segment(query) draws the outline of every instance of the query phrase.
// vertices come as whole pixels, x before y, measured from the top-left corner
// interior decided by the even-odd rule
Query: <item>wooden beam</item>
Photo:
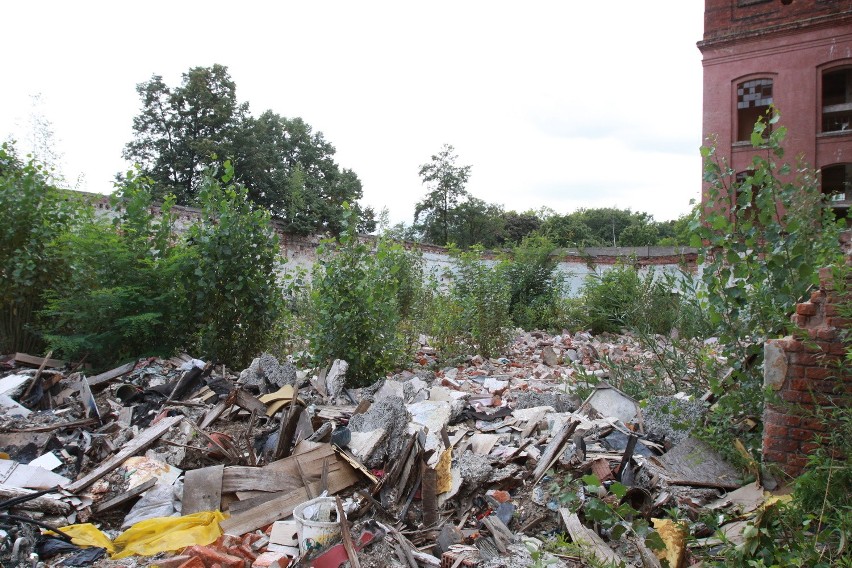
[[[587,528],[582,524],[577,515],[566,508],[561,508],[559,512],[564,522],[573,542],[578,545],[587,547],[598,560],[607,565],[621,566],[622,565],[630,565],[627,561],[612,550],[597,533]]]
[[[41,367],[39,366],[54,368],[62,368],[65,366],[66,362],[62,360],[38,357],[23,353],[16,353],[15,358],[15,362],[24,364],[33,367]]]
[[[349,524],[346,517],[342,502],[339,496],[335,496],[336,506],[343,540],[343,544],[352,568],[361,568],[360,563],[358,559],[357,552],[354,547],[350,531]]]
[[[84,477],[65,487],[67,491],[75,493],[87,487],[122,464],[126,459],[141,451],[146,449],[167,432],[183,420],[183,416],[175,416],[173,417],[166,417],[144,431],[138,436],[126,444],[120,452],[108,460]]]
[[[152,477],[146,481],[108,500],[99,503],[93,507],[93,513],[101,513],[108,511],[126,503],[136,497],[140,495],[155,485],[157,481],[157,477]]]
[[[135,368],[136,362],[134,361],[97,375],[86,379],[90,387],[111,381],[119,378],[131,372]]]
[[[548,444],[545,449],[534,470],[531,479],[531,485],[535,485],[544,475],[557,459],[560,452],[580,422],[572,420],[564,425],[556,434]]]

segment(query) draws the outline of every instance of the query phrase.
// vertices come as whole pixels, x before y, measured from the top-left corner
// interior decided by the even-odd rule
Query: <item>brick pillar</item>
[[[764,462],[775,464],[792,477],[801,474],[807,463],[807,455],[816,449],[815,436],[826,434],[830,424],[813,417],[816,410],[829,414],[832,407],[845,407],[852,403],[852,370],[843,365],[848,339],[844,342],[841,330],[850,328],[850,321],[839,317],[840,302],[850,302],[849,291],[852,287],[852,279],[847,279],[846,286],[836,286],[830,269],[821,269],[820,274],[820,289],[812,293],[810,300],[797,305],[793,322],[799,328],[793,336],[769,340],[765,343],[764,384],[776,391],[780,399],[779,404],[767,404],[764,413],[763,452]],[[842,234],[841,243],[847,259],[847,266],[852,266],[850,251],[852,232],[848,231]]]

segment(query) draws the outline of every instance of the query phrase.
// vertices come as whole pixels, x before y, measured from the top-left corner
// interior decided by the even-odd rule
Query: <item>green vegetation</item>
[[[233,164],[235,179],[245,187],[248,195],[255,203],[264,207],[292,233],[307,234],[329,231],[335,235],[342,230],[343,202],[355,203],[362,195],[361,182],[353,171],[339,167],[334,161],[335,148],[301,118],[285,118],[269,110],[254,118],[250,113],[248,103],[238,103],[235,84],[225,66],[216,64],[211,67],[195,67],[183,74],[182,84],[172,89],[157,75],[136,87],[143,107],[133,122],[134,138],[125,146],[124,157],[141,165],[143,174],[153,179],[156,199],[161,199],[170,194],[175,195],[177,205],[196,205],[203,185],[205,167],[212,161],[229,159]],[[372,210],[353,205],[362,220],[361,231],[372,231],[375,227]]]
[[[698,299],[733,371],[730,380],[724,383],[714,378],[710,385],[717,395],[725,394],[714,408],[708,427],[708,438],[730,453],[730,445],[723,442],[741,434],[735,430],[738,419],[746,414],[759,416],[763,405],[762,378],[763,344],[766,339],[785,335],[792,328],[789,317],[798,301],[805,299],[811,288],[817,285],[819,267],[837,265],[842,259],[838,245],[839,227],[820,192],[816,172],[800,164],[794,171],[788,163],[781,163],[786,128],[777,124],[780,116],[777,111],[755,124],[752,142],[756,152],[748,176],[738,183],[734,170],[717,158],[714,147],[702,147],[705,180],[708,184],[707,210],[703,218],[693,219],[693,244],[701,246],[699,260],[703,265]],[[758,431],[744,441],[750,452],[757,457],[760,443]]]
[[[112,221],[98,215],[89,203],[73,201],[49,184],[42,168],[33,162],[22,164],[4,147],[0,197],[8,205],[8,223],[2,223],[9,239],[4,238],[4,282],[2,343],[4,350],[33,351],[42,341],[59,356],[88,362],[99,368],[146,354],[170,354],[182,349],[236,366],[245,365],[260,349],[281,304],[275,269],[279,247],[267,212],[252,206],[243,187],[230,183],[232,170],[227,162],[221,182],[210,170],[203,175],[200,196],[202,215],[182,236],[176,232],[172,212],[173,198],[167,197],[154,216],[153,181],[134,171],[128,172],[112,198],[112,209],[119,213]]]
[[[348,361],[347,384],[354,387],[372,384],[403,361],[403,356],[407,354],[406,336],[401,330],[402,314],[412,314],[415,293],[408,282],[404,287],[401,279],[415,274],[413,266],[400,246],[383,239],[378,241],[375,251],[359,239],[356,229],[357,219],[353,211],[344,208],[346,229],[338,238],[322,242],[319,262],[315,265],[311,292],[312,318],[308,329],[309,345],[315,361],[319,364],[328,365],[336,358]]]
[[[280,308],[281,295],[276,273],[279,252],[277,236],[271,227],[269,211],[253,206],[243,185],[232,183],[233,171],[229,162],[225,162],[221,183],[210,170],[204,174],[200,190],[201,220],[190,227],[181,280],[186,294],[186,329],[191,331],[191,345],[206,356],[239,367],[248,365],[266,338]]]
[[[170,201],[163,203],[161,216],[151,216],[152,199],[149,180],[130,171],[123,185],[112,198],[112,206],[121,213],[112,221],[96,215],[92,208],[82,209],[77,220],[57,236],[57,251],[62,264],[58,279],[43,291],[46,305],[41,314],[44,337],[50,349],[64,357],[78,360],[84,357],[94,365],[99,366],[153,352],[168,353],[179,347],[175,307],[183,295],[180,287],[174,285],[180,274],[180,249],[171,239],[173,228]]]
[[[73,204],[66,201],[62,193],[49,181],[49,173],[44,166],[33,160],[23,162],[18,158],[12,145],[5,143],[0,147],[0,210],[2,217],[0,224],[0,348],[2,352],[29,351],[40,348],[41,342],[33,327],[36,315],[44,306],[43,291],[53,286],[59,273],[61,260],[57,247],[56,237],[72,221],[74,210]]]

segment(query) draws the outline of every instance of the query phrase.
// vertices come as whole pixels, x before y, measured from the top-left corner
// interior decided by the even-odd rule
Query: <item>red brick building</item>
[[[718,156],[724,156],[737,173],[746,172],[753,154],[749,138],[755,121],[772,103],[780,111],[783,123],[789,131],[785,144],[786,155],[793,163],[800,154],[812,166],[822,170],[822,191],[829,194],[839,211],[845,213],[852,200],[852,0],[705,0],[704,38],[697,44],[703,56],[704,78],[703,138],[716,135]]]

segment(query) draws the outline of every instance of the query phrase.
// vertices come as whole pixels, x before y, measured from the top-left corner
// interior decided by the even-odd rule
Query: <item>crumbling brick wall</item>
[[[809,301],[798,304],[792,320],[799,329],[795,335],[767,341],[765,345],[764,384],[774,390],[779,399],[766,404],[764,413],[763,456],[765,463],[778,465],[783,471],[792,476],[801,475],[807,463],[807,456],[817,448],[817,439],[827,434],[831,421],[817,418],[821,415],[830,416],[833,408],[846,407],[852,402],[852,370],[843,364],[849,339],[844,331],[850,329],[850,321],[841,317],[840,308],[842,303],[851,301],[849,292],[852,281],[848,276],[845,283],[833,281],[832,269],[825,268],[820,271],[820,288],[812,293]],[[850,251],[852,232],[848,231],[842,235],[842,244],[846,253],[847,266],[852,266]]]
[[[852,14],[852,0],[821,0],[814,2],[771,0],[705,0],[703,45],[721,41],[731,41],[751,37],[757,37],[763,34],[779,32],[788,32],[808,27],[837,24],[841,20],[848,20]]]

